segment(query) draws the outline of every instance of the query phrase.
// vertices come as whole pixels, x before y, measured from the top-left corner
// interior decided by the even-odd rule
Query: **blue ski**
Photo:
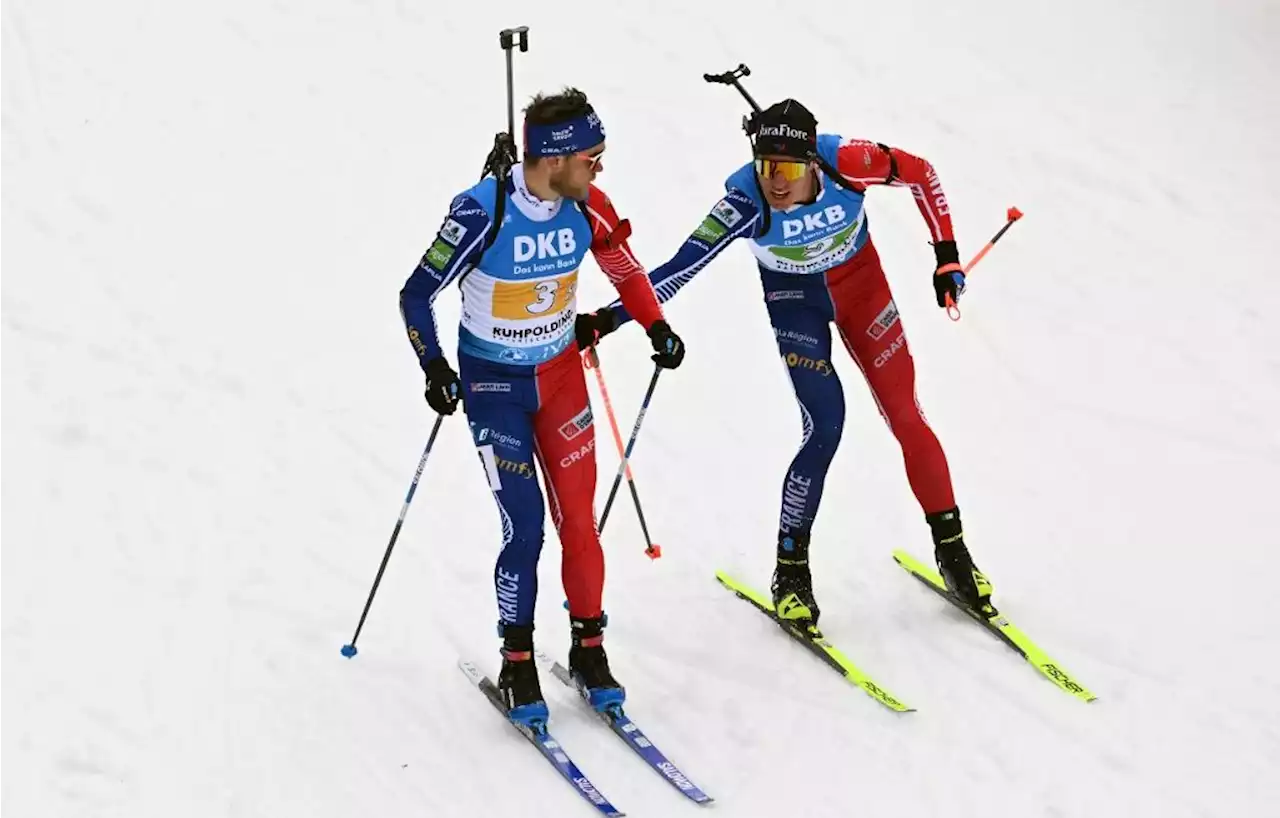
[[[715,803],[714,799],[701,790],[673,763],[654,744],[625,712],[618,706],[604,712],[594,711],[611,729],[618,736],[665,780],[693,802],[704,805]],[[536,651],[535,656],[539,664],[553,674],[558,680],[581,695],[586,704],[585,692],[570,675],[569,670],[542,651]]]
[[[477,686],[487,699],[503,716],[514,727],[536,747],[542,755],[576,791],[602,814],[611,818],[621,818],[624,814],[611,804],[583,773],[567,754],[556,739],[549,732],[545,724],[538,724],[534,727],[528,727],[507,719],[507,709],[495,684],[486,676],[482,674],[473,662],[459,660],[459,667],[472,683]]]

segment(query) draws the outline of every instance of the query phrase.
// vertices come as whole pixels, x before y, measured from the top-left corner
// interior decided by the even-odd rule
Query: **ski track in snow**
[[[670,256],[746,156],[739,97],[700,78],[747,61],[758,101],[796,96],[816,111],[823,129],[893,143],[931,159],[944,182],[966,259],[994,232],[1010,204],[1027,214],[973,274],[957,325],[933,307],[927,234],[907,190],[874,190],[869,217],[916,357],[920,400],[947,452],[972,548],[1009,616],[1100,697],[1092,706],[1071,699],[893,565],[894,546],[927,558],[931,548],[893,442],[852,363],[837,354],[849,415],[815,534],[815,584],[828,634],[864,671],[919,712],[894,715],[833,674],[713,580],[717,567],[767,587],[780,483],[800,430],[746,249],[732,247],[666,310],[691,352],[659,386],[633,464],[662,560],[648,561],[628,498],[621,496],[605,535],[610,655],[637,723],[716,802],[716,815],[1265,816],[1280,798],[1271,767],[1280,755],[1280,689],[1272,657],[1280,611],[1270,580],[1279,539],[1269,510],[1280,479],[1280,344],[1269,232],[1280,217],[1275,84],[1280,17],[1268,2],[1085,2],[1032,9],[1003,0],[975,8],[922,0],[839,11],[798,26],[793,5],[757,0],[725,16],[719,9],[636,2],[548,16],[510,1],[454,10],[381,0],[352,3],[96,4],[46,0],[5,4],[3,15],[3,608],[5,816],[589,815],[591,811],[457,673],[460,655],[497,673],[491,576],[499,525],[461,417],[446,421],[361,639],[358,659],[341,659],[431,423],[395,295],[505,120],[499,28],[530,24],[531,51],[516,56],[517,98],[575,83],[590,93],[611,134],[603,185],[636,228],[634,248],[649,268]],[[694,813],[551,678],[544,679],[556,734],[602,792],[631,816]],[[601,349],[614,404],[628,429],[651,366],[641,334],[624,329]],[[549,532],[540,573],[538,644],[563,661],[567,650],[556,535]],[[588,269],[578,295],[588,310],[612,297],[606,280]],[[437,302],[445,349],[456,343],[457,293]],[[602,425],[600,498],[617,466]]]

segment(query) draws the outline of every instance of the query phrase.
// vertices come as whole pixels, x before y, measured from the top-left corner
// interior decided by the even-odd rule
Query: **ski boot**
[[[935,557],[939,571],[948,589],[972,610],[986,617],[990,617],[998,611],[989,603],[993,588],[988,578],[975,566],[964,542],[963,532],[958,509],[953,508],[946,511],[926,515],[935,545]]]
[[[549,712],[541,691],[533,650],[532,625],[504,625],[499,628],[505,640],[501,651],[503,659],[497,685],[507,709],[508,717],[517,724],[533,728],[546,723],[549,717]]]
[[[808,555],[809,535],[805,533],[790,535],[780,533],[777,550],[777,562],[771,585],[773,603],[777,617],[803,632],[816,634],[820,610],[813,595]]]
[[[569,669],[571,676],[590,705],[600,713],[621,707],[625,700],[625,688],[612,676],[603,644],[603,617],[584,619],[571,616],[571,647],[569,653]]]

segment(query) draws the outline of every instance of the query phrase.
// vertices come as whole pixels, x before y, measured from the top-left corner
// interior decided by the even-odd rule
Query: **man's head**
[[[584,93],[574,88],[567,88],[561,93],[549,96],[538,94],[524,110],[525,172],[532,186],[548,188],[556,194],[581,201],[587,198],[590,184],[603,168],[601,156],[605,147],[605,135],[602,123]]]
[[[754,149],[756,173],[769,204],[773,208],[782,210],[816,196],[817,149],[817,120],[810,111],[794,99],[788,99],[771,106],[758,114],[755,120]]]

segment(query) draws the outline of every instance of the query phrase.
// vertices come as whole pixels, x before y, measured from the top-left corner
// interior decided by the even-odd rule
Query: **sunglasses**
[[[757,173],[763,178],[772,179],[775,174],[781,174],[786,181],[795,181],[804,177],[807,170],[808,163],[803,161],[789,161],[762,159],[757,159],[754,164]]]
[[[600,152],[593,154],[587,154],[583,153],[577,154],[578,157],[587,160],[589,169],[593,171],[600,171],[604,152],[602,149]]]

